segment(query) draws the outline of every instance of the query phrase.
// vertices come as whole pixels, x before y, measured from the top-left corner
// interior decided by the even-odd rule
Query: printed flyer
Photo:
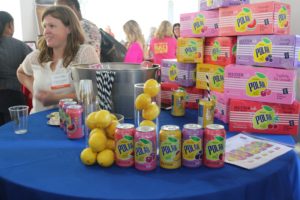
[[[262,165],[270,161],[275,158],[280,156],[293,149],[294,148],[279,143],[262,138],[259,138],[241,133],[226,140],[226,145],[225,162],[231,164],[236,165],[243,168],[249,169],[253,169]]]

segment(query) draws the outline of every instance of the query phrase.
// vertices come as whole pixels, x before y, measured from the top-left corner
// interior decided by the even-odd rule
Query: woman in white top
[[[38,43],[38,49],[27,56],[18,69],[17,74],[19,81],[33,93],[33,108],[31,112],[32,113],[52,108],[56,105],[60,99],[67,98],[71,98],[76,99],[75,91],[71,75],[71,66],[81,64],[96,64],[100,63],[99,58],[94,48],[89,45],[84,45],[84,35],[78,20],[74,13],[70,8],[63,6],[52,6],[45,11],[42,16],[43,32],[43,36]]]

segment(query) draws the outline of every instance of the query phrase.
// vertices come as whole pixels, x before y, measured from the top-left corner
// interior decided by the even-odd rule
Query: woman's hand
[[[54,105],[58,103],[57,94],[56,96],[53,92],[49,91],[42,90],[38,91],[35,95],[38,100],[45,106],[47,106]]]

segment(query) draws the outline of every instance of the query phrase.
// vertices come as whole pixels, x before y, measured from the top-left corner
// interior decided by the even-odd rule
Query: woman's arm
[[[44,106],[48,106],[58,104],[60,99],[68,98],[72,98],[72,99],[76,100],[77,98],[75,93],[61,94],[56,94],[50,91],[41,90],[39,91],[38,91],[36,95],[35,95],[38,100],[43,103]]]
[[[23,85],[33,94],[33,76],[30,76],[26,74],[25,73],[22,67],[22,66],[21,64],[17,70],[17,77],[20,83]]]

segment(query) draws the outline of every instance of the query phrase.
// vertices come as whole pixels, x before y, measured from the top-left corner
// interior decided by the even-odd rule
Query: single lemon
[[[88,143],[90,147],[94,152],[98,152],[103,151],[106,147],[107,139],[105,134],[99,133],[95,133],[91,135],[88,141]]]
[[[113,151],[109,149],[106,149],[104,150],[99,153],[98,152],[97,158],[97,162],[100,166],[105,167],[110,167],[114,162],[114,153]]]
[[[112,120],[111,124],[105,129],[106,133],[108,138],[113,139],[114,139],[114,138],[116,127],[119,123],[117,120]]]
[[[138,95],[135,101],[135,105],[136,109],[140,110],[144,109],[151,104],[151,99],[150,95],[145,93],[140,93],[142,94]]]
[[[158,117],[159,113],[160,115],[160,110],[156,103],[154,102],[152,103],[145,109],[143,109],[142,113],[142,117],[147,120],[150,120],[151,121]]]
[[[87,126],[89,129],[93,129],[97,127],[96,126],[97,122],[95,117],[97,112],[94,112],[90,113],[87,117],[85,122]]]
[[[157,95],[160,91],[160,84],[154,79],[151,79],[147,80],[144,84],[144,93],[148,94],[151,96],[149,97],[153,97],[157,96]]]
[[[90,138],[93,134],[101,134],[105,135],[105,131],[102,129],[98,128],[94,128],[94,130],[93,128],[89,135]]]
[[[117,120],[117,119],[116,115],[115,115],[111,113],[111,119],[113,120]]]
[[[106,144],[106,148],[109,149],[113,150],[114,152],[115,148],[115,140],[111,139],[108,139]]]
[[[110,124],[112,120],[110,112],[106,110],[101,110],[97,112],[96,113],[95,118],[97,123],[97,127],[100,128],[105,128]]]
[[[152,121],[148,120],[144,120],[138,125],[141,126],[148,126],[156,128],[156,124]]]
[[[82,150],[80,156],[80,158],[83,164],[87,165],[91,165],[95,164],[97,156],[97,153],[92,151],[92,149],[90,148],[86,148]]]

